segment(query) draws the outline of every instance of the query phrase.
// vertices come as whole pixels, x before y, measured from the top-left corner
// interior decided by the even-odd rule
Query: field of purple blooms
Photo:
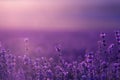
[[[95,53],[94,51],[87,52],[87,50],[83,57],[79,56],[79,57],[73,60],[69,61],[67,61],[63,55],[62,51],[60,46],[56,46],[56,53],[58,54],[55,54],[56,58],[52,57],[50,58],[44,57],[34,58],[30,56],[29,55],[29,49],[27,45],[28,41],[27,37],[25,40],[25,48],[26,54],[25,52],[24,56],[17,56],[13,54],[8,53],[8,50],[5,49],[0,46],[0,80],[120,80],[120,31],[116,31],[115,33],[115,37],[116,39],[115,43],[108,44],[107,41],[108,40],[105,33],[101,33],[100,35],[100,39],[98,42],[98,47]]]

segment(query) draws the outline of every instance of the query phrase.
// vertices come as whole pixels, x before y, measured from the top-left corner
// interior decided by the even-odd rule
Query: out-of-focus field
[[[29,54],[32,56],[38,57],[41,56],[53,56],[57,53],[55,49],[56,46],[59,46],[62,50],[63,55],[65,56],[74,57],[84,53],[86,51],[96,51],[97,47],[97,42],[99,39],[99,35],[102,31],[99,31],[92,30],[88,31],[84,31],[68,32],[63,32],[65,31],[59,32],[48,32],[32,31],[0,31],[0,40],[3,48],[10,50],[10,52],[17,55],[21,55],[25,54],[25,45],[24,38],[28,38],[29,40],[28,44],[29,46]],[[110,33],[107,36],[108,44],[113,41],[115,40],[110,38],[113,37],[114,37],[114,31],[104,31],[103,29],[103,32]]]

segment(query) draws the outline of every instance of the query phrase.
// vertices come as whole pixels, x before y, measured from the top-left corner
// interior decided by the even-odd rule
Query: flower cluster
[[[26,55],[22,56],[15,56],[14,54],[10,54],[5,51],[7,50],[1,49],[0,54],[0,80],[120,80],[120,33],[118,30],[116,33],[115,31],[116,42],[109,45],[108,43],[107,45],[106,35],[105,33],[101,33],[100,36],[101,40],[98,43],[98,50],[95,51],[97,52],[86,52],[84,59],[85,60],[81,60],[77,59],[72,61],[67,61],[63,58],[61,48],[57,47],[56,48],[59,54],[58,55],[58,60],[56,60],[53,58],[40,57],[38,58],[32,58]]]

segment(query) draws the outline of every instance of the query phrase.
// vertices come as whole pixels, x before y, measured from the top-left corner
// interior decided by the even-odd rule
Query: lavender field
[[[106,33],[100,31],[92,32],[91,31],[86,33],[81,31],[82,32],[47,32],[49,33],[43,32],[13,32],[11,33],[7,32],[7,33],[1,31],[1,35],[0,36],[1,40],[0,47],[0,80],[120,80],[120,33],[119,29],[114,31],[106,31]]]
[[[120,0],[0,0],[0,80],[120,80]]]

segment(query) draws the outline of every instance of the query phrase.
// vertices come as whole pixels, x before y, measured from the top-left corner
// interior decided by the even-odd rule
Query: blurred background
[[[55,48],[55,46],[61,45],[62,51],[65,54],[71,54],[78,55],[86,51],[86,49],[95,51],[97,47],[97,42],[99,39],[99,33],[104,32],[108,33],[108,42],[112,42],[114,37],[114,31],[118,29],[120,29],[120,1],[118,0],[89,0],[91,1],[83,0],[33,0],[1,0],[0,3],[0,40],[2,44],[6,49],[10,49],[11,52],[20,55],[24,54],[24,38],[29,38],[30,55],[34,55],[35,54],[41,56],[48,56],[56,53]]]

